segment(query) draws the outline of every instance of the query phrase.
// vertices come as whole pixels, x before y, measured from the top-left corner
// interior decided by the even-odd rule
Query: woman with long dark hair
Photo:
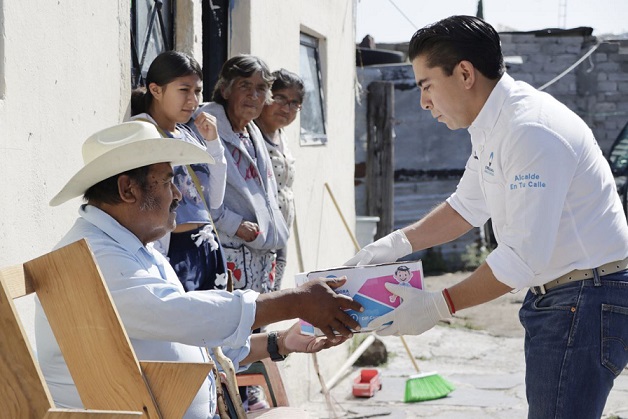
[[[150,66],[146,78],[146,87],[133,93],[132,107],[133,119],[149,121],[157,126],[163,137],[191,142],[205,148],[215,161],[213,165],[201,164],[174,167],[174,183],[181,192],[183,197],[177,210],[177,226],[173,232],[155,244],[160,251],[168,257],[186,291],[214,289],[224,289],[227,281],[225,260],[210,215],[210,209],[221,207],[225,189],[226,165],[223,146],[218,137],[215,117],[203,112],[195,116],[194,123],[196,133],[185,125],[197,109],[202,88],[202,71],[197,61],[187,54],[176,51],[167,51],[156,57]]]

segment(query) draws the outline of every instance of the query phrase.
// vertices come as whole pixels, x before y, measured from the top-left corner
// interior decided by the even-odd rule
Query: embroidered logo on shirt
[[[487,165],[486,165],[484,169],[484,173],[491,176],[494,176],[494,169],[492,168],[492,164],[494,156],[494,152],[491,152],[489,156],[489,160]]]
[[[533,172],[529,173],[521,174],[514,176],[514,182],[509,184],[509,189],[512,190],[528,188],[528,189],[535,188],[544,188],[547,186],[545,182],[542,181],[540,175]]]

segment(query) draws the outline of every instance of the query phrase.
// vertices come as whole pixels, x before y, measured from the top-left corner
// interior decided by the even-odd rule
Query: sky
[[[628,33],[628,0],[483,0],[484,19],[499,31],[508,30],[527,31],[548,28],[571,28],[586,26],[594,28],[593,35]],[[475,15],[477,8],[477,0],[357,0],[356,42],[360,42],[367,33],[373,36],[376,43],[407,42],[417,29],[446,17],[458,14]]]

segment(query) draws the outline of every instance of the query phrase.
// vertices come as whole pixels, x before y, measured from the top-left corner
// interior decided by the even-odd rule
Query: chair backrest
[[[9,268],[0,275],[8,295],[7,300],[36,292],[62,353],[85,408],[116,411],[138,411],[148,418],[181,418],[211,369],[211,364],[159,362],[138,362],[132,347],[92,253],[86,241],[82,240],[28,262],[21,267]],[[47,400],[40,409],[50,408],[52,404],[40,371],[36,368],[37,379],[42,387]],[[30,363],[37,365],[29,348]],[[34,394],[34,389],[28,388],[25,394]]]
[[[54,405],[40,369],[36,361],[12,300],[9,294],[4,278],[8,275],[15,277],[16,269],[0,271],[0,404],[7,417],[25,417],[42,418]]]
[[[106,411],[62,409],[56,409],[51,396],[33,352],[13,301],[12,295],[26,295],[33,292],[31,281],[24,273],[23,266],[19,266],[0,270],[0,404],[3,416],[14,418],[85,419],[92,418],[97,419],[126,419],[134,417],[138,418],[142,415],[141,411]]]

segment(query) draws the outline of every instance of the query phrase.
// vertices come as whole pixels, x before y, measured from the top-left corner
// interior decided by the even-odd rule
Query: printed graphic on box
[[[350,296],[364,307],[364,312],[357,312],[353,310],[347,310],[348,314],[360,324],[362,332],[369,332],[368,324],[376,318],[391,311],[401,303],[400,299],[385,288],[384,283],[391,283],[423,289],[423,275],[421,261],[412,261],[410,262],[398,262],[386,264],[334,268],[322,271],[314,271],[307,274],[298,274],[296,280],[298,285],[307,280],[324,277],[325,278],[347,277],[347,282],[341,287],[334,290],[338,293]],[[321,332],[301,320],[302,332],[308,334],[321,334]]]

